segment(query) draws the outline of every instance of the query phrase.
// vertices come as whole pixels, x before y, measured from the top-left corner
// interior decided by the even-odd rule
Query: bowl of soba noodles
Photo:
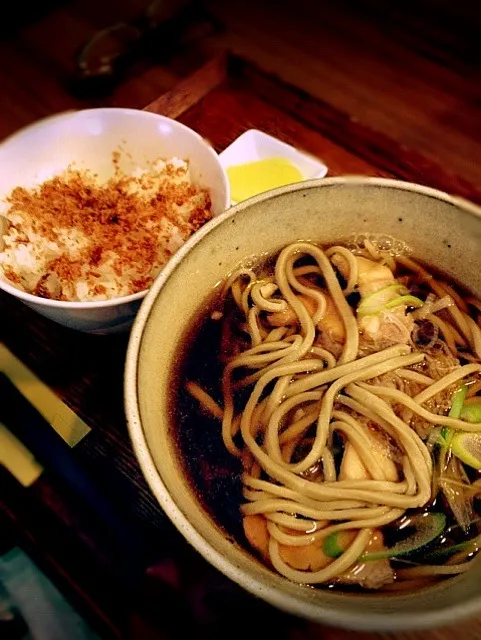
[[[396,630],[439,626],[481,613],[481,561],[477,554],[481,540],[481,210],[469,202],[423,186],[382,178],[347,177],[315,180],[277,189],[243,202],[207,224],[178,251],[154,283],[141,308],[130,337],[125,374],[125,403],[130,433],[137,458],[156,499],[182,534],[209,562],[242,587],[280,609],[309,620],[360,630]]]

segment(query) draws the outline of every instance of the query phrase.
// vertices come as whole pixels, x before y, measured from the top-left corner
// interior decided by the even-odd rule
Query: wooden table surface
[[[37,118],[62,109],[102,104],[144,107],[178,118],[208,138],[219,152],[245,130],[255,126],[323,158],[331,175],[352,173],[398,177],[434,186],[481,203],[479,156],[481,135],[478,123],[480,97],[475,52],[469,38],[460,46],[461,34],[470,36],[466,21],[456,38],[436,20],[428,21],[406,11],[390,23],[388,35],[375,27],[380,17],[375,0],[363,4],[378,16],[371,21],[355,20],[357,9],[349,6],[350,20],[342,20],[339,8],[322,17],[314,7],[318,30],[304,9],[290,21],[281,6],[269,29],[269,6],[245,2],[242,11],[237,3],[210,3],[229,27],[225,33],[208,35],[192,48],[181,48],[171,63],[144,67],[124,80],[109,97],[87,101],[72,97],[58,80],[67,76],[75,47],[96,27],[104,25],[110,14],[95,13],[92,3],[73,2],[26,29],[14,40],[0,43],[0,72],[7,96],[0,106],[0,132],[3,136]],[[445,640],[460,632],[467,639],[481,637],[481,620],[465,621],[451,628],[419,632],[374,634],[325,628],[294,619],[253,601],[212,569],[187,546],[157,506],[140,473],[128,439],[122,405],[122,376],[127,337],[86,336],[63,328],[41,318],[6,295],[0,295],[0,338],[90,424],[92,433],[74,449],[77,458],[123,512],[152,551],[150,573],[134,598],[117,577],[118,563],[129,559],[113,549],[109,535],[80,501],[47,471],[29,490],[22,489],[8,473],[0,469],[0,517],[4,533],[21,542],[104,637],[179,637],[170,624],[181,619],[180,630],[195,630],[195,637],[219,637],[234,614],[239,635],[248,633],[250,625],[238,613],[244,609],[264,615],[280,638],[334,638],[358,640],[378,638]],[[257,61],[257,66],[238,59],[226,67],[224,58],[216,58],[193,75],[189,75],[224,45]],[[401,25],[430,28],[425,41],[409,39]],[[294,40],[301,24],[305,37],[303,46]],[[158,614],[159,601],[166,603],[171,615]],[[443,19],[450,16],[448,3],[440,3]],[[14,69],[29,82],[20,87]],[[359,56],[355,74],[351,71],[353,55]],[[395,78],[388,76],[398,54]],[[32,51],[38,54],[38,67],[34,67]],[[135,3],[119,3],[130,11]],[[385,9],[392,18],[396,8]],[[14,61],[7,65],[7,52]]]

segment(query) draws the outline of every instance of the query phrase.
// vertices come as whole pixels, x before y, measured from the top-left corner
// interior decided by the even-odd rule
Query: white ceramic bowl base
[[[146,168],[157,159],[175,157],[190,161],[191,175],[196,184],[210,189],[214,215],[220,215],[230,204],[229,184],[216,152],[200,135],[175,120],[141,110],[114,108],[102,108],[68,112],[47,118],[27,127],[5,140],[0,146],[0,200],[4,199],[16,186],[32,187],[60,173],[69,166],[97,173],[100,180],[107,180],[113,173],[112,152],[121,150],[119,168],[128,174],[137,167]],[[20,291],[4,280],[0,280],[0,288],[13,295],[41,314],[68,327],[94,333],[110,333],[129,329],[145,292],[105,302],[61,302],[42,299]]]

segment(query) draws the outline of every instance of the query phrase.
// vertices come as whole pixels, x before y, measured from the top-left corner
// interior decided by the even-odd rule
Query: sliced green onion
[[[469,423],[476,423],[481,422],[481,400],[479,403],[475,403],[463,406],[460,416],[461,419]]]
[[[405,286],[401,284],[396,282],[396,283],[389,285],[378,290],[370,294],[363,297],[363,302],[372,302],[375,300],[380,300],[382,303],[382,299],[386,293],[397,293],[401,295],[407,294],[408,290]]]
[[[462,385],[453,395],[452,403],[451,408],[449,413],[449,417],[455,418],[459,418],[461,414],[468,389],[467,385]]]
[[[427,440],[427,444],[432,446],[441,444],[443,438],[441,434],[443,428],[439,427],[434,427],[430,432]]]
[[[359,305],[358,310],[367,309],[373,309],[382,308],[385,303],[397,296],[404,295],[409,293],[408,289],[403,285],[397,282],[382,288],[370,294],[363,297]]]
[[[345,530],[330,534],[323,541],[322,549],[325,555],[331,558],[338,558],[344,553],[351,543],[353,539],[353,531]]]
[[[460,525],[456,524],[452,525],[446,529],[445,534],[450,536],[452,532],[457,529],[461,528]],[[469,527],[481,523],[481,517],[479,517],[474,519],[469,522]]]
[[[455,433],[451,440],[451,450],[454,455],[465,464],[477,470],[481,470],[481,433],[469,433],[460,431]]]
[[[439,485],[444,495],[446,501],[459,526],[466,533],[473,518],[472,498],[460,485],[468,485],[468,479],[463,464],[455,455],[451,455],[439,478]]]
[[[478,544],[480,540],[477,539],[466,541],[443,548],[436,549],[429,553],[423,556],[423,560],[426,561],[432,560],[440,558],[444,556],[451,555],[460,551],[466,551],[473,552],[478,551],[479,547]]]
[[[419,298],[415,296],[411,295],[405,295],[386,303],[385,307],[388,309],[391,309],[397,306],[401,305],[418,308],[423,306],[424,302]]]
[[[323,552],[330,558],[337,558],[341,556],[344,552],[339,543],[339,532],[335,532],[326,537],[324,540],[322,548]]]
[[[481,540],[481,535],[474,536],[475,537],[456,544],[451,544],[448,546],[441,546],[423,555],[423,560],[426,561],[433,560],[447,555],[451,555],[459,551],[468,550],[473,552],[478,551]],[[447,538],[451,535],[453,531],[464,528],[458,524],[448,527],[445,531],[441,543],[446,542]],[[476,518],[469,522],[468,528],[481,522],[481,518]]]
[[[403,295],[380,305],[375,307],[370,305],[365,305],[363,300],[360,304],[357,310],[358,316],[376,315],[384,311],[394,309],[401,306],[415,307],[417,308],[421,307],[424,303],[421,299],[411,295]]]
[[[367,552],[361,555],[359,560],[365,562],[386,559],[409,554],[420,549],[430,543],[442,533],[446,524],[446,518],[444,514],[435,512],[411,517],[404,526],[414,527],[415,529],[413,533],[405,539],[397,543],[392,547],[383,551],[375,552]]]
[[[467,392],[468,389],[466,385],[462,385],[452,396],[452,402],[450,410],[448,415],[452,418],[460,418]],[[451,441],[455,431],[448,427],[443,426],[441,430],[441,435],[444,441],[443,446],[449,448]]]
[[[436,548],[424,555],[424,560],[435,559],[447,555],[451,555],[459,551],[467,550],[471,552],[478,551],[481,540],[481,535],[474,536],[475,537],[457,544],[453,544],[449,546]],[[446,539],[446,536],[450,536],[454,529],[455,530],[461,528],[460,525],[453,525],[444,532],[443,538]],[[468,528],[481,522],[481,518],[476,518],[469,522],[469,526]]]
[[[438,474],[440,479],[443,475],[446,467],[446,462],[448,451],[451,446],[452,440],[456,431],[448,427],[442,426],[441,433],[440,452],[438,462]],[[459,418],[462,410],[468,389],[466,385],[463,385],[453,394],[451,407],[449,413],[449,417],[455,418]]]

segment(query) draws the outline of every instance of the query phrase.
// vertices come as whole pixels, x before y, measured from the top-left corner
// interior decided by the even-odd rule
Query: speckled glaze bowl
[[[422,186],[378,178],[351,177],[315,180],[278,189],[241,203],[207,225],[180,250],[158,278],[142,304],[131,334],[125,373],[125,405],[132,442],[143,472],[158,502],[181,533],[210,563],[250,592],[281,609],[317,622],[360,630],[403,630],[445,625],[481,613],[481,564],[476,561],[470,572],[430,588],[410,593],[388,594],[342,594],[295,584],[276,574],[227,537],[200,504],[183,471],[172,436],[169,419],[170,372],[179,353],[179,343],[185,330],[217,282],[221,280],[243,259],[277,251],[290,242],[302,239],[329,244],[358,232],[382,232],[406,241],[416,256],[454,277],[479,296],[481,292],[480,250],[481,246],[481,209],[465,201]]]

